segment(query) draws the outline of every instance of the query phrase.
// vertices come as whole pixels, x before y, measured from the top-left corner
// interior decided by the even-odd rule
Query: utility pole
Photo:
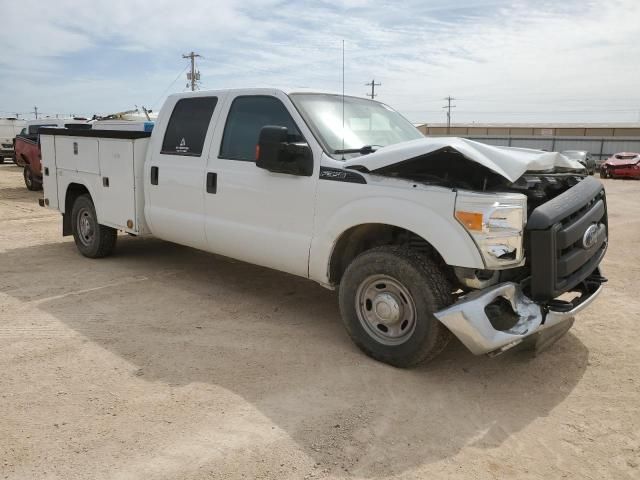
[[[441,107],[447,109],[447,135],[451,134],[450,133],[451,121],[451,109],[456,107],[457,106],[451,104],[451,102],[456,99],[454,98],[449,95],[449,96],[443,99],[447,101],[447,105],[443,107]]]
[[[200,78],[200,72],[195,69],[195,57],[201,57],[201,55],[195,53],[192,51],[188,54],[183,54],[181,58],[189,58],[191,63],[190,68],[190,72],[187,73],[187,78],[188,80],[187,87],[190,87],[191,91],[195,91],[197,89]]]
[[[35,119],[38,119],[38,107],[36,106],[34,106],[34,112],[31,112],[35,114]]]
[[[375,80],[373,79],[372,78],[371,82],[364,84],[367,86],[371,86],[371,91],[370,95],[369,93],[365,94],[370,97],[372,99],[378,95],[376,94],[375,93],[375,87],[377,86],[381,86],[381,83],[375,83]]]

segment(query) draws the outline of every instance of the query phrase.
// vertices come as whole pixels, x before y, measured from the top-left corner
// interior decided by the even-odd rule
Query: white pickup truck
[[[62,213],[63,235],[73,235],[78,249],[89,258],[103,257],[113,251],[118,231],[155,237],[309,278],[328,288],[338,288],[340,309],[347,332],[361,349],[374,358],[403,368],[432,358],[443,349],[453,334],[475,354],[497,354],[519,344],[539,346],[552,343],[570,328],[575,314],[596,299],[605,281],[598,268],[607,248],[607,214],[605,193],[600,181],[586,176],[582,165],[556,153],[490,146],[458,138],[425,138],[396,111],[379,102],[331,94],[286,92],[273,89],[246,89],[189,93],[170,96],[162,108],[153,132],[46,129],[41,132],[45,205]]]

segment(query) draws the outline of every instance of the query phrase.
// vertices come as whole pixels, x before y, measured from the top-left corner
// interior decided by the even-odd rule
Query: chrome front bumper
[[[442,322],[473,354],[499,354],[534,336],[542,336],[544,332],[553,333],[553,340],[557,339],[571,327],[575,315],[590,305],[601,292],[603,283],[570,310],[564,312],[549,310],[544,314],[543,308],[525,295],[518,284],[507,282],[467,294],[450,307],[435,313],[436,318]],[[519,319],[509,330],[498,330],[494,328],[484,309],[500,297],[506,299]],[[550,343],[546,338],[545,343]]]

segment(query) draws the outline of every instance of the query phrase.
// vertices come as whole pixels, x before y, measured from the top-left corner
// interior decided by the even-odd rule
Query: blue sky
[[[348,94],[364,96],[371,78],[381,83],[378,99],[393,106],[414,122],[444,122],[444,96],[456,97],[453,121],[531,122],[640,122],[640,2],[636,0],[589,1],[490,1],[486,0],[379,2],[365,0],[284,2],[272,0],[193,0],[189,2],[125,0],[48,2],[0,0],[4,26],[0,33],[0,115],[31,111],[36,104],[42,113],[106,113],[144,105],[158,109],[167,94],[185,89],[183,53],[194,50],[204,56],[199,62],[203,89],[250,86],[300,87],[341,91],[341,43],[345,41],[345,89]]]

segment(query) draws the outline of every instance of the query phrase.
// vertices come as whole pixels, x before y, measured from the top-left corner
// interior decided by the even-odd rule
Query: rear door
[[[163,110],[170,110],[171,114],[161,115],[161,120],[155,128],[162,135],[152,137],[151,150],[145,165],[145,215],[153,234],[160,238],[201,249],[207,248],[204,226],[204,196],[206,156],[207,149],[212,137],[217,114],[218,96],[201,94],[182,98],[169,97]]]

